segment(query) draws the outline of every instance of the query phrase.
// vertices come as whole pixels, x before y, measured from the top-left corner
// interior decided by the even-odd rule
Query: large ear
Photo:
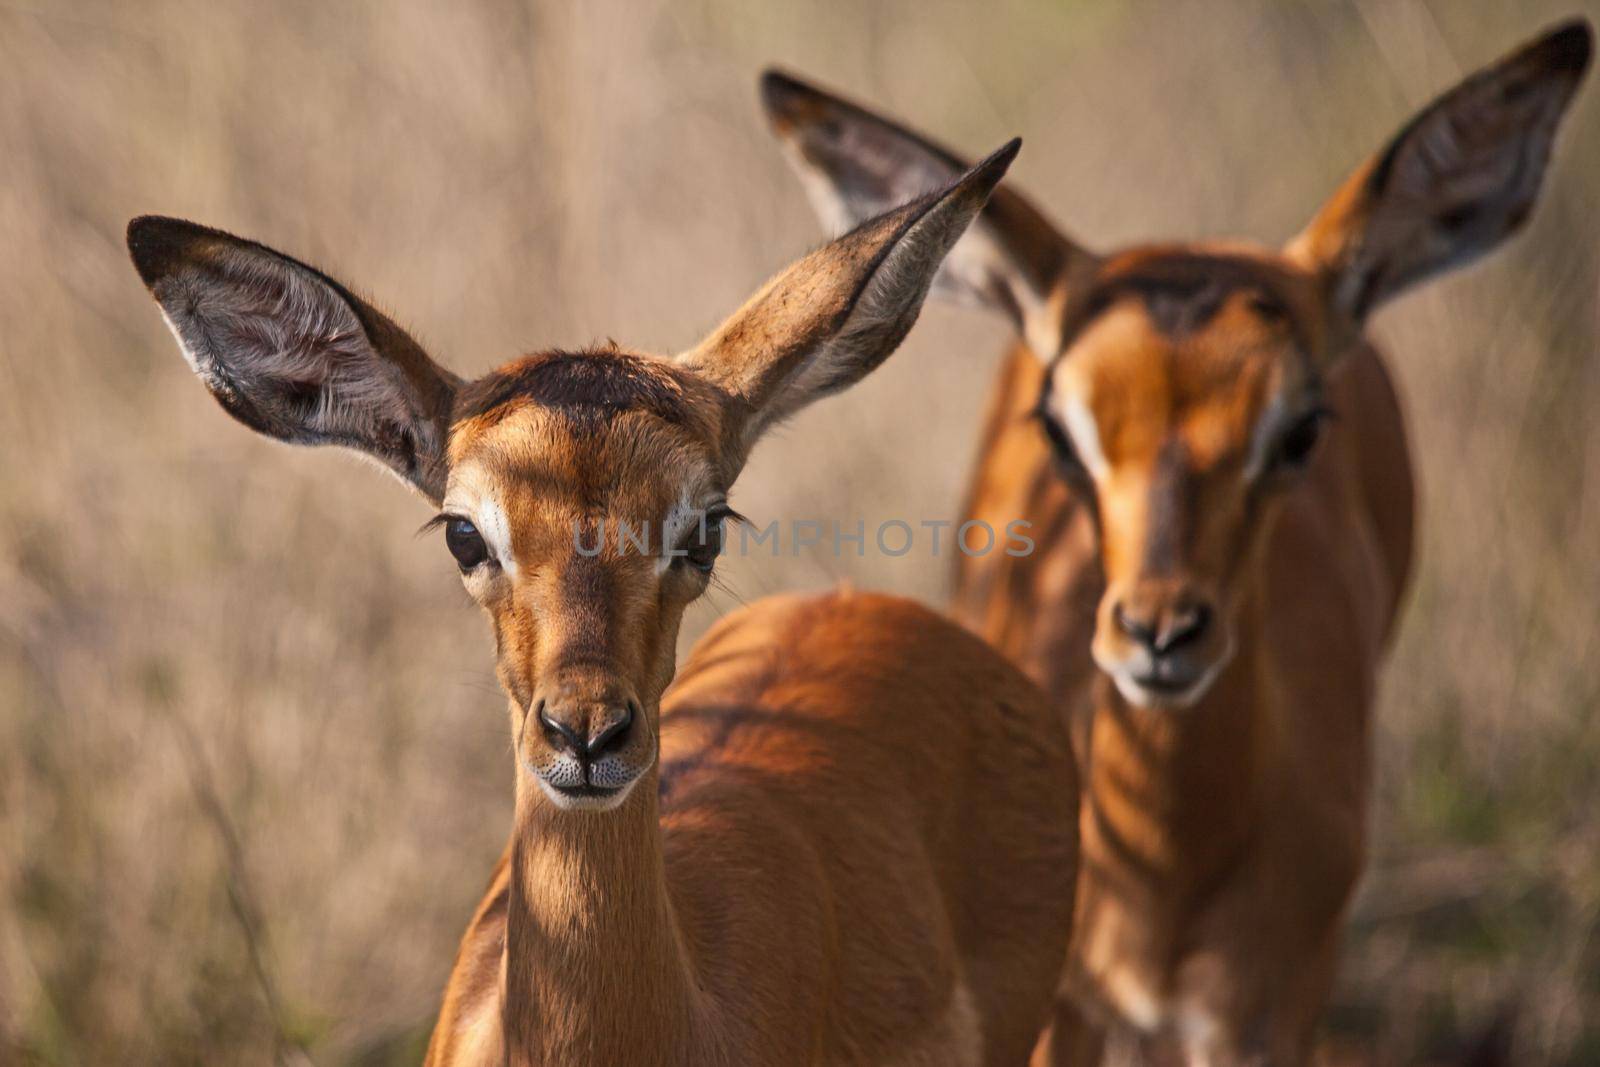
[[[1412,119],[1384,150],[1351,176],[1286,250],[1289,256],[1326,276],[1336,308],[1359,321],[1380,304],[1428,276],[1469,262],[1497,246],[1526,222],[1538,194],[1559,123],[1585,73],[1592,51],[1592,32],[1585,21],[1565,24],[1459,84]]]
[[[778,71],[768,71],[760,81],[764,108],[814,207],[826,225],[837,233],[921,194],[947,185],[967,169],[965,161],[942,147],[855,104]],[[1054,357],[1060,346],[1060,307],[1055,299],[1077,272],[1093,266],[1094,258],[1070,241],[1028,201],[1006,185],[995,190],[978,219],[946,260],[934,283],[935,295],[994,308],[1007,315],[1042,360]]]
[[[1019,150],[1020,140],[1014,140],[944,188],[869,221],[809,255],[774,278],[697,347],[679,357],[681,363],[728,394],[738,460],[764,429],[814,400],[854,384],[888,357],[913,325],[942,260],[971,223]]]
[[[228,413],[260,433],[296,444],[340,444],[376,458],[433,501],[442,500],[446,478],[445,447],[454,395],[461,381],[435,364],[399,327],[336,282],[312,268],[258,244],[182,220],[147,216],[133,219],[126,232],[130,255],[195,372]]]

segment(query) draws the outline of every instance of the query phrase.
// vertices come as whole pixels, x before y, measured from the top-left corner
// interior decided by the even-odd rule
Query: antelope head
[[[389,319],[326,274],[261,245],[174,218],[141,217],[128,226],[130,254],[194,371],[229,414],[260,433],[291,443],[345,445],[384,465],[438,507],[437,524],[467,590],[489,615],[496,641],[498,676],[508,696],[521,788],[532,783],[558,808],[603,810],[618,807],[656,759],[658,701],[674,673],[676,636],[686,606],[704,592],[716,562],[730,491],[756,440],[766,429],[810,402],[856,382],[884,360],[910,330],[941,260],[975,216],[1019,148],[1016,141],[931,193],[871,219],[780,273],[700,344],[673,357],[615,347],[531,354],[469,382],[441,367]]]
[[[1248,567],[1281,499],[1325,459],[1319,441],[1333,426],[1325,385],[1375,309],[1414,284],[1488,253],[1524,224],[1535,204],[1558,125],[1590,61],[1592,34],[1585,22],[1560,27],[1468,79],[1425,108],[1340,188],[1299,235],[1280,248],[1217,244],[1158,244],[1096,256],[1078,247],[1012,189],[1002,186],[938,273],[934,290],[1005,313],[1046,368],[1036,412],[1065,476],[1095,515],[1105,592],[1096,612],[1092,656],[1131,704],[1183,708],[1199,700],[1233,656]],[[762,83],[767,112],[821,216],[838,226],[960,171],[956,155],[855,105],[774,71]]]

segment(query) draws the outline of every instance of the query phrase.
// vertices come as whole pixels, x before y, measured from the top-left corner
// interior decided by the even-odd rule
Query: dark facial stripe
[[[561,577],[561,607],[563,614],[560,647],[556,650],[558,665],[565,667],[588,664],[606,667],[615,651],[617,632],[615,612],[616,588],[605,564],[597,559],[576,558],[570,561]]]
[[[1175,340],[1205,328],[1231,295],[1240,291],[1257,293],[1262,316],[1287,321],[1299,347],[1304,347],[1310,334],[1309,325],[1297,319],[1287,277],[1269,265],[1245,257],[1181,252],[1154,253],[1126,267],[1114,263],[1086,287],[1083,294],[1066,310],[1063,350],[1107,309],[1129,294],[1140,298],[1153,325],[1164,334]]]
[[[1193,510],[1192,481],[1188,476],[1184,461],[1184,449],[1175,436],[1166,442],[1157,458],[1150,487],[1147,539],[1144,552],[1144,566],[1146,573],[1153,575],[1171,574],[1180,565],[1189,548],[1190,516]]]

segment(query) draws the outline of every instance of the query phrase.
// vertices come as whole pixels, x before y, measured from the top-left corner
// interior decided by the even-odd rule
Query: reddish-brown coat
[[[1082,776],[1080,880],[1072,950],[1055,1027],[1036,1052],[1036,1064],[1088,1064],[1107,1058],[1107,1043],[1175,1052],[1193,1064],[1302,1063],[1335,967],[1341,916],[1364,861],[1372,691],[1411,567],[1414,509],[1410,458],[1398,401],[1381,357],[1359,337],[1367,313],[1414,282],[1486,252],[1527,220],[1559,122],[1589,62],[1592,33],[1582,21],[1558,28],[1444,95],[1347,181],[1285,250],[1200,244],[1141,247],[1101,257],[1079,247],[1004,187],[950,259],[936,286],[1007,314],[1023,339],[1005,360],[984,427],[966,514],[998,528],[1026,518],[1034,553],[959,558],[954,613],[1044,684],[1070,723]],[[762,91],[773,125],[823,216],[846,220],[960,165],[955,155],[900,125],[780,73],[768,74]],[[1181,654],[1215,670],[1171,701],[1124,670],[1201,604],[1210,625],[1185,629]],[[1304,466],[1282,461],[1282,418],[1310,422],[1319,405],[1337,413]]]

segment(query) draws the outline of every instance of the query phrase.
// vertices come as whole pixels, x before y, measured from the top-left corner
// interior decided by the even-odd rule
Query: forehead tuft
[[[624,413],[643,412],[670,423],[687,424],[693,420],[694,406],[691,399],[692,380],[666,362],[612,347],[574,352],[557,351],[533,355],[494,370],[464,389],[455,411],[456,422],[474,420],[481,428],[526,403],[549,409],[579,423],[608,423]]]
[[[658,519],[665,506],[686,492],[704,493],[717,477],[716,405],[695,402],[704,389],[695,379],[661,360],[611,349],[581,352],[553,352],[530,357],[496,370],[468,387],[456,409],[449,445],[452,487],[498,498],[513,510],[513,527],[536,517],[522,505],[537,501],[539,514],[578,512]]]

